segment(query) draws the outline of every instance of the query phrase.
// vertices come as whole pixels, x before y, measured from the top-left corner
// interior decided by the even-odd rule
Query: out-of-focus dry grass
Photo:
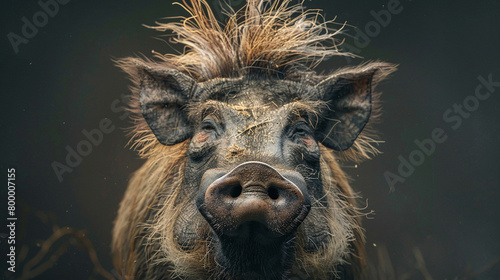
[[[413,264],[413,270],[398,274],[393,264],[387,247],[378,244],[375,249],[376,255],[369,259],[367,271],[365,277],[366,280],[411,280],[416,279],[431,280],[435,279],[429,271],[426,264],[425,257],[421,250],[417,247],[413,248],[413,255],[414,259],[407,260]],[[460,273],[461,276],[456,276],[453,280],[463,280],[480,279],[481,275],[500,263],[500,257],[489,262],[479,269],[474,270],[470,267],[466,267],[463,272]]]
[[[25,237],[27,232],[27,228],[33,231],[33,227],[28,227],[25,222],[31,215],[40,225],[36,228],[41,231],[46,230],[50,232],[50,228],[52,233],[47,239],[31,243],[29,242],[22,242],[17,257],[17,264],[16,279],[21,280],[27,280],[42,277],[44,273],[55,266],[62,256],[64,256],[70,247],[75,246],[81,250],[86,252],[93,266],[94,266],[92,275],[88,275],[89,279],[96,277],[100,279],[112,280],[116,278],[102,266],[95,249],[92,243],[83,230],[70,227],[59,227],[55,213],[41,211],[33,209],[25,204],[21,204],[21,211],[23,217],[17,237],[21,239]],[[5,275],[8,280],[9,275]]]

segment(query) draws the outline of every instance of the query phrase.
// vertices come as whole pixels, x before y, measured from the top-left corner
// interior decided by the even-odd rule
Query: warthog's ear
[[[373,83],[379,81],[394,69],[393,65],[382,63],[373,63],[362,67],[342,71],[327,78],[316,86],[319,94],[319,99],[325,101],[327,105],[320,115],[320,119],[315,132],[317,140],[327,147],[340,151],[344,151],[351,147],[358,136],[369,121],[372,110],[372,89]]]
[[[181,142],[191,137],[192,133],[192,129],[188,122],[184,107],[188,102],[196,84],[193,79],[177,70],[161,67],[157,64],[148,64],[135,60],[137,74],[139,81],[139,99],[141,111],[144,118],[159,142],[165,145],[173,145]]]

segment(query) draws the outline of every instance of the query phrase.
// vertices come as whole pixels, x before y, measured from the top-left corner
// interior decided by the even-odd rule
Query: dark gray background
[[[383,28],[359,54],[365,58],[351,60],[350,65],[374,59],[400,64],[399,71],[382,84],[384,108],[383,123],[377,127],[386,143],[379,146],[384,153],[354,168],[346,168],[354,180],[352,184],[368,202],[368,209],[377,213],[365,221],[368,249],[387,248],[398,278],[408,274],[411,279],[425,279],[416,267],[414,248],[418,248],[424,257],[427,269],[434,279],[497,279],[500,275],[499,175],[500,137],[498,112],[500,87],[485,101],[481,101],[478,109],[455,130],[443,120],[443,112],[473,94],[478,83],[477,77],[492,74],[495,81],[499,81],[500,3],[496,1],[400,1],[404,11],[393,16],[389,25]],[[22,17],[31,18],[40,8],[36,1],[9,1],[2,2],[1,14],[2,82],[1,120],[1,141],[2,153],[0,169],[6,181],[8,166],[17,168],[17,192],[18,218],[26,225],[18,229],[18,248],[24,245],[30,248],[27,258],[33,258],[43,240],[48,238],[52,232],[51,223],[44,220],[41,213],[53,213],[58,225],[83,229],[94,245],[105,268],[112,269],[109,255],[112,223],[129,177],[142,163],[135,152],[128,149],[125,130],[130,124],[109,108],[112,102],[128,91],[126,76],[113,65],[112,59],[143,53],[149,57],[152,50],[167,52],[171,49],[163,42],[154,38],[161,34],[141,26],[167,16],[185,15],[178,6],[172,6],[170,1],[70,1],[26,44],[19,45],[19,53],[15,54],[7,38],[8,32],[21,33]],[[337,16],[337,22],[347,22],[362,29],[375,18],[369,12],[385,9],[389,1],[373,0],[329,1],[306,1],[307,7],[323,9],[327,19]],[[399,163],[398,156],[407,157],[416,147],[413,140],[429,138],[434,128],[442,128],[448,137],[405,182],[396,184],[392,193],[383,175],[387,170],[396,174]],[[109,118],[117,128],[103,139],[72,173],[64,173],[64,181],[60,184],[51,166],[52,161],[65,162],[67,144],[73,148],[86,137],[80,131],[96,129],[103,118]],[[94,275],[86,253],[73,245],[53,267],[36,279],[88,279]],[[6,221],[6,183],[1,188],[0,219]],[[338,58],[325,63],[322,67],[328,68],[348,65],[346,59]],[[5,239],[0,239],[1,256],[7,253]],[[7,232],[2,225],[1,233]]]

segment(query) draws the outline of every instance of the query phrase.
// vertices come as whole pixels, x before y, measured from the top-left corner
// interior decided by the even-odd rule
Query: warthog
[[[156,59],[127,58],[119,61],[119,65],[132,79],[131,109],[134,114],[133,145],[147,162],[133,175],[120,207],[114,228],[112,249],[117,272],[126,279],[359,279],[365,263],[364,238],[355,195],[338,163],[342,159],[363,160],[377,152],[369,125],[377,115],[375,86],[395,69],[394,65],[378,62],[365,63],[361,66],[339,69],[329,74],[319,74],[313,69],[326,58],[343,54],[336,49],[336,38],[339,32],[328,27],[330,22],[319,21],[318,12],[303,9],[302,4],[290,5],[291,0],[275,1],[251,0],[239,11],[229,11],[225,25],[219,23],[205,0],[192,0],[181,5],[191,14],[180,22],[160,23],[154,29],[174,32],[171,41],[184,45],[183,54],[156,54]]]

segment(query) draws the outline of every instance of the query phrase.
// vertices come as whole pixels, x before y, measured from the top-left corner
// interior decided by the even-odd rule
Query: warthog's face
[[[186,168],[180,200],[184,201],[182,212],[175,223],[175,239],[187,253],[204,239],[218,266],[220,278],[239,279],[280,279],[286,276],[295,258],[298,232],[303,236],[301,251],[314,252],[326,246],[337,233],[323,221],[327,220],[319,209],[329,207],[327,197],[335,194],[325,192],[321,163],[320,143],[329,148],[343,150],[349,148],[366,124],[371,114],[371,83],[373,76],[383,65],[375,65],[326,77],[315,77],[317,84],[249,75],[236,79],[216,79],[200,83],[177,71],[144,64],[137,64],[141,77],[140,102],[143,116],[159,141],[165,145],[173,145],[189,139]],[[208,223],[210,230],[203,232],[199,229]],[[339,249],[349,251],[346,245]]]
[[[206,83],[207,89],[212,95],[200,106],[193,137],[188,150],[189,162],[186,175],[195,196],[196,206],[213,230],[217,240],[215,251],[218,262],[232,275],[246,275],[248,279],[263,276],[280,275],[287,269],[294,254],[294,240],[297,228],[307,216],[311,206],[311,201],[323,197],[319,169],[319,147],[314,138],[314,131],[309,121],[307,107],[299,101],[299,84],[273,80],[253,80],[241,79],[219,83]],[[320,232],[314,237],[319,242],[327,232]],[[186,223],[180,227],[189,227]],[[309,91],[314,89],[305,87]]]

